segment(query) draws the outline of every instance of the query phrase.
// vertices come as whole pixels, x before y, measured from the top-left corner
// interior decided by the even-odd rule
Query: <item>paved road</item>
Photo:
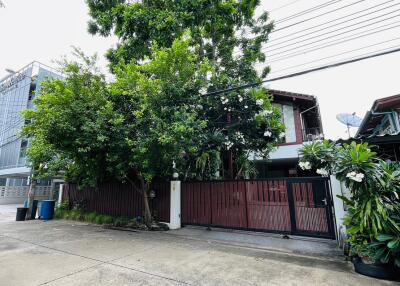
[[[336,257],[315,257],[294,252],[274,251],[257,246],[241,245],[240,242],[230,243],[226,236],[213,234],[210,240],[202,234],[193,235],[196,231],[160,233],[156,232],[128,232],[108,230],[92,225],[67,221],[42,221],[14,222],[14,207],[6,209],[0,205],[0,286],[59,285],[101,285],[229,285],[349,285],[397,285],[390,282],[377,280],[361,276],[353,272],[349,264]],[[218,240],[218,236],[224,236],[224,241]]]

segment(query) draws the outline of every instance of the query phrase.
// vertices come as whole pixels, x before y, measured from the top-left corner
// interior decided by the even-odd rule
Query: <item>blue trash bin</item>
[[[44,200],[42,201],[41,202],[40,215],[40,219],[43,220],[48,220],[53,219],[54,214],[55,200]]]

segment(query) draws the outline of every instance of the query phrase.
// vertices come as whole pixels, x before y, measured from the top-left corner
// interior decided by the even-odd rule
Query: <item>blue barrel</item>
[[[53,219],[54,214],[55,200],[44,200],[42,201],[41,202],[40,215],[40,219],[44,220],[48,220]]]

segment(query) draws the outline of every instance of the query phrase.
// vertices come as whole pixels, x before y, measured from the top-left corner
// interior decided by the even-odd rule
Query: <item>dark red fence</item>
[[[87,211],[94,212],[116,216],[132,217],[143,216],[143,196],[129,184],[115,183],[101,185],[98,189],[91,188],[80,190],[73,184],[68,184],[64,185],[63,196],[63,200],[68,200],[71,206],[79,204]],[[160,221],[169,222],[170,218],[170,183],[154,183],[151,188],[155,191],[156,197],[150,200],[150,205],[152,212],[156,219]]]
[[[287,178],[271,180],[220,181],[204,182],[182,182],[182,224],[188,224],[208,225],[232,228],[249,229],[316,236],[334,238],[332,204],[330,196],[329,181],[325,178]]]

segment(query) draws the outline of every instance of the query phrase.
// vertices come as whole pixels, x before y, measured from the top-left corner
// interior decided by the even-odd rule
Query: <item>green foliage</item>
[[[237,161],[238,170],[237,175],[237,179],[251,179],[256,178],[258,174],[258,170],[257,170],[254,162],[248,159],[248,154],[246,154],[240,156]]]
[[[63,202],[57,206],[56,205],[54,216],[58,219],[64,218],[66,214],[69,210],[69,202],[67,201],[65,201]]]
[[[109,215],[100,214],[95,212],[92,212],[86,213],[83,211],[78,209],[74,209],[70,210],[66,207],[58,207],[55,212],[55,218],[60,219],[65,219],[69,220],[82,221],[98,224],[113,224],[117,219]]]
[[[351,198],[341,197],[349,208],[343,223],[347,226],[348,239],[353,251],[362,256],[371,257],[375,262],[390,263],[399,266],[400,246],[400,164],[396,162],[386,162],[380,159],[371,150],[367,143],[359,144],[354,142],[340,146],[334,146],[330,144],[317,143],[303,148],[300,152],[303,156],[300,163],[304,166],[304,162],[311,162],[312,167],[317,167],[322,165],[333,172],[340,181],[344,182],[351,192]]]
[[[198,110],[193,108],[196,104],[196,97],[198,90],[204,87],[206,83],[204,79],[209,68],[208,62],[198,65],[194,54],[189,51],[187,41],[175,41],[170,49],[158,49],[154,47],[152,56],[147,63],[139,64],[121,64],[116,71],[117,79],[110,87],[115,113],[123,118],[124,129],[120,134],[116,134],[116,139],[127,146],[121,154],[112,154],[113,163],[126,175],[132,168],[149,184],[155,177],[171,177],[174,160],[180,174],[185,170],[184,163],[185,159],[198,153],[202,144],[204,129],[207,123],[205,119],[199,117]]]
[[[375,152],[372,152],[367,143],[359,144],[353,142],[350,144],[345,144],[337,149],[334,167],[336,176],[339,180],[344,181],[346,185],[352,192],[356,200],[359,195],[365,195],[366,192],[374,192],[378,186],[378,178],[382,175],[378,167],[378,159]],[[363,178],[360,181],[348,175],[353,172],[358,174],[362,174]]]
[[[214,1],[205,0],[191,1],[140,1],[134,3],[122,0],[106,1],[86,0],[91,18],[88,29],[90,33],[108,36],[113,33],[120,39],[117,46],[109,51],[107,55],[112,68],[118,65],[122,61],[128,63],[132,61],[140,61],[151,54],[152,43],[156,42],[161,47],[170,47],[176,39],[181,37],[189,30],[191,37],[191,44],[194,48],[196,53],[202,57],[207,57],[220,66],[218,70],[219,78],[223,81],[257,78],[257,74],[251,64],[257,61],[264,62],[265,56],[261,50],[262,44],[268,39],[268,35],[273,27],[266,12],[261,13],[257,18],[254,12],[259,5],[259,1],[218,0]],[[244,33],[239,33],[246,30],[251,31],[251,37]],[[241,55],[235,49],[242,51]],[[265,73],[269,70],[266,68]]]
[[[310,143],[304,144],[299,153],[301,157],[301,162],[310,162],[310,167],[316,170],[319,169],[324,169],[330,172],[336,160],[335,155],[336,149],[337,147],[334,142],[327,140],[323,141],[314,141]]]
[[[86,222],[87,221],[93,223],[95,223],[96,219],[98,215],[96,212],[90,212],[92,213],[85,214],[84,218]]]
[[[104,76],[96,73],[94,66],[94,59],[83,56],[77,52],[81,58],[80,62],[65,63],[64,70],[66,76],[65,80],[55,79],[48,80],[42,84],[40,96],[36,97],[34,101],[36,109],[25,110],[24,116],[32,122],[24,127],[23,131],[25,135],[32,136],[31,145],[27,153],[37,178],[59,175],[60,171],[65,172],[66,181],[75,182],[85,186],[96,186],[104,178],[110,177],[106,168],[107,154],[110,147],[109,143],[112,139],[114,133],[119,131],[121,124],[118,115],[114,113],[112,103],[108,98],[108,92]]]
[[[228,173],[223,167],[228,157],[232,157],[234,162],[250,150],[258,153],[265,158],[277,144],[284,130],[280,117],[280,111],[272,106],[270,97],[265,89],[246,89],[215,96],[199,96],[199,94],[238,85],[260,81],[270,70],[266,67],[260,76],[253,65],[258,62],[265,62],[266,57],[261,49],[273,27],[265,11],[257,17],[255,11],[260,1],[211,1],[207,0],[193,1],[145,1],[134,3],[127,1],[101,1],[87,0],[90,13],[89,32],[108,37],[112,32],[120,39],[117,47],[108,52],[111,70],[116,74],[118,81],[116,88],[117,93],[129,94],[134,90],[154,93],[158,92],[157,101],[168,109],[179,110],[176,116],[188,117],[194,124],[201,122],[201,138],[195,137],[198,146],[184,149],[185,162],[174,157],[185,178],[207,179],[214,178],[218,173],[225,177]],[[141,120],[147,109],[143,105],[134,112],[135,120]],[[200,72],[190,84],[185,76],[192,74],[193,67]],[[165,142],[170,142],[177,137],[164,134],[160,137]],[[137,159],[147,165],[148,161],[141,155]],[[191,50],[190,57],[182,57],[186,50]],[[206,84],[195,85],[202,78],[206,80]],[[243,31],[251,31],[251,37]],[[235,166],[235,170],[240,170],[240,166]],[[147,76],[153,81],[144,80]],[[184,37],[185,41],[176,41]],[[135,82],[140,82],[140,89]],[[182,95],[190,90],[190,94]],[[153,120],[156,128],[158,123]],[[219,172],[214,171],[219,166]],[[181,114],[185,110],[188,114]]]
[[[400,268],[400,230],[395,228],[391,234],[381,234],[376,237],[376,241],[370,244],[368,249],[370,253],[374,260],[383,263],[392,263],[396,265],[396,266]],[[400,216],[393,216],[392,219],[397,223],[395,224],[400,225]]]

